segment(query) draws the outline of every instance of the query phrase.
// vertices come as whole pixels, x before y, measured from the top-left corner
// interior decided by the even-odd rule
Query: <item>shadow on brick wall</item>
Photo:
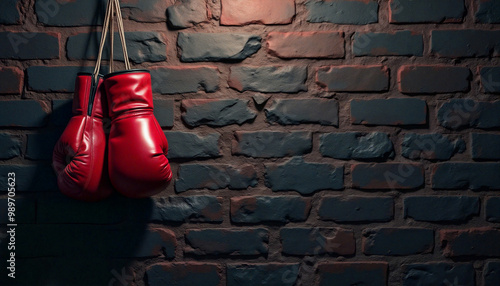
[[[139,259],[161,256],[173,256],[175,241],[165,241],[165,235],[157,230],[148,228],[146,221],[141,222],[140,217],[148,217],[152,206],[152,199],[136,200],[128,199],[116,194],[106,200],[95,203],[80,202],[65,197],[58,193],[48,193],[35,199],[25,198],[16,199],[16,227],[7,226],[8,217],[2,205],[1,221],[2,227],[0,242],[0,256],[2,256],[0,285],[130,285],[134,279],[131,262]],[[15,280],[8,277],[7,273],[10,262],[6,261],[10,256],[11,252],[15,252]],[[1,203],[7,204],[6,200]]]

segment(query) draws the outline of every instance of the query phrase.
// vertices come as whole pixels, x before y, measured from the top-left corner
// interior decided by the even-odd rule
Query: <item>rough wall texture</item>
[[[152,199],[132,200],[116,195],[100,203],[82,203],[65,198],[58,191],[51,165],[51,150],[70,117],[74,77],[78,71],[91,70],[96,54],[99,28],[105,0],[1,0],[0,9],[0,171],[1,285],[15,284],[6,274],[6,258],[8,254],[7,173],[16,172],[16,285],[409,285],[500,285],[500,79],[500,3],[495,0],[326,0],[122,0],[130,57],[134,67],[150,68],[153,79],[156,115],[170,143],[170,157],[176,180],[163,192]],[[117,60],[122,56],[117,44]]]

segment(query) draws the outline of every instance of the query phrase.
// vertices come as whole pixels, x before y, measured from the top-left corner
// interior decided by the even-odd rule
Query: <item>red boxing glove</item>
[[[97,201],[108,197],[112,191],[107,172],[106,161],[106,137],[103,125],[103,111],[108,108],[102,104],[106,104],[104,96],[103,80],[99,77],[95,84],[92,74],[79,73],[76,80],[72,111],[74,115],[70,120],[62,135],[56,144],[53,153],[53,166],[57,175],[59,189],[66,195],[72,198],[85,201]]]
[[[153,103],[150,71],[145,70],[127,70],[106,75],[104,81],[109,107],[109,114],[112,120],[109,141],[109,154],[108,158],[110,179],[112,184],[119,192],[128,197],[135,198],[149,197],[162,191],[167,187],[172,178],[172,172],[167,158],[168,144],[167,140],[153,113]]]

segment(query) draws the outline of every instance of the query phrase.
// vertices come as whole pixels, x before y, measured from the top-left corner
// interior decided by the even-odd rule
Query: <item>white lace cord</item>
[[[118,0],[111,0],[109,1],[114,1],[117,15],[116,15],[119,33],[122,46],[125,64],[125,68],[126,70],[130,70],[130,65],[126,43],[124,29],[120,5]]]
[[[114,70],[114,13],[115,13],[114,9],[114,5],[112,5],[110,19],[110,61],[109,59],[110,64],[109,69],[109,73],[112,73]]]
[[[124,56],[125,65],[125,69],[128,70],[130,69],[130,64],[126,44],[122,16],[120,7],[119,0],[109,0],[106,11],[101,37],[99,48],[98,56],[94,72],[95,82],[97,80],[101,65],[103,51],[108,31],[110,29],[110,42],[111,46],[110,59],[110,72],[113,72],[114,68],[114,27],[113,28],[114,21],[112,21],[114,12],[116,8],[116,19],[123,52]]]
[[[107,35],[108,29],[110,22],[111,15],[113,8],[113,2],[111,2],[115,0],[109,0],[107,7],[105,16],[102,30],[101,34],[101,38],[100,42],[98,55],[95,68],[94,71],[94,81],[97,82],[98,77],[101,65],[102,55],[103,50],[105,42],[105,39]]]

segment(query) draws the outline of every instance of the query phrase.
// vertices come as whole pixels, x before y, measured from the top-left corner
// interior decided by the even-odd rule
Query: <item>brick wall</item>
[[[500,285],[500,100],[500,2],[495,0],[326,0],[122,0],[130,58],[134,67],[151,69],[155,101],[155,114],[170,143],[169,155],[176,179],[166,190],[152,199],[132,200],[116,195],[100,203],[82,203],[65,198],[58,192],[51,164],[52,148],[70,118],[75,73],[92,70],[105,1],[71,0],[2,0],[0,7],[0,178],[2,183],[0,225],[1,285],[11,285],[12,279],[6,277],[7,237],[6,190],[7,172],[17,172],[16,283],[23,285],[488,285]],[[117,44],[117,59],[123,56]]]

